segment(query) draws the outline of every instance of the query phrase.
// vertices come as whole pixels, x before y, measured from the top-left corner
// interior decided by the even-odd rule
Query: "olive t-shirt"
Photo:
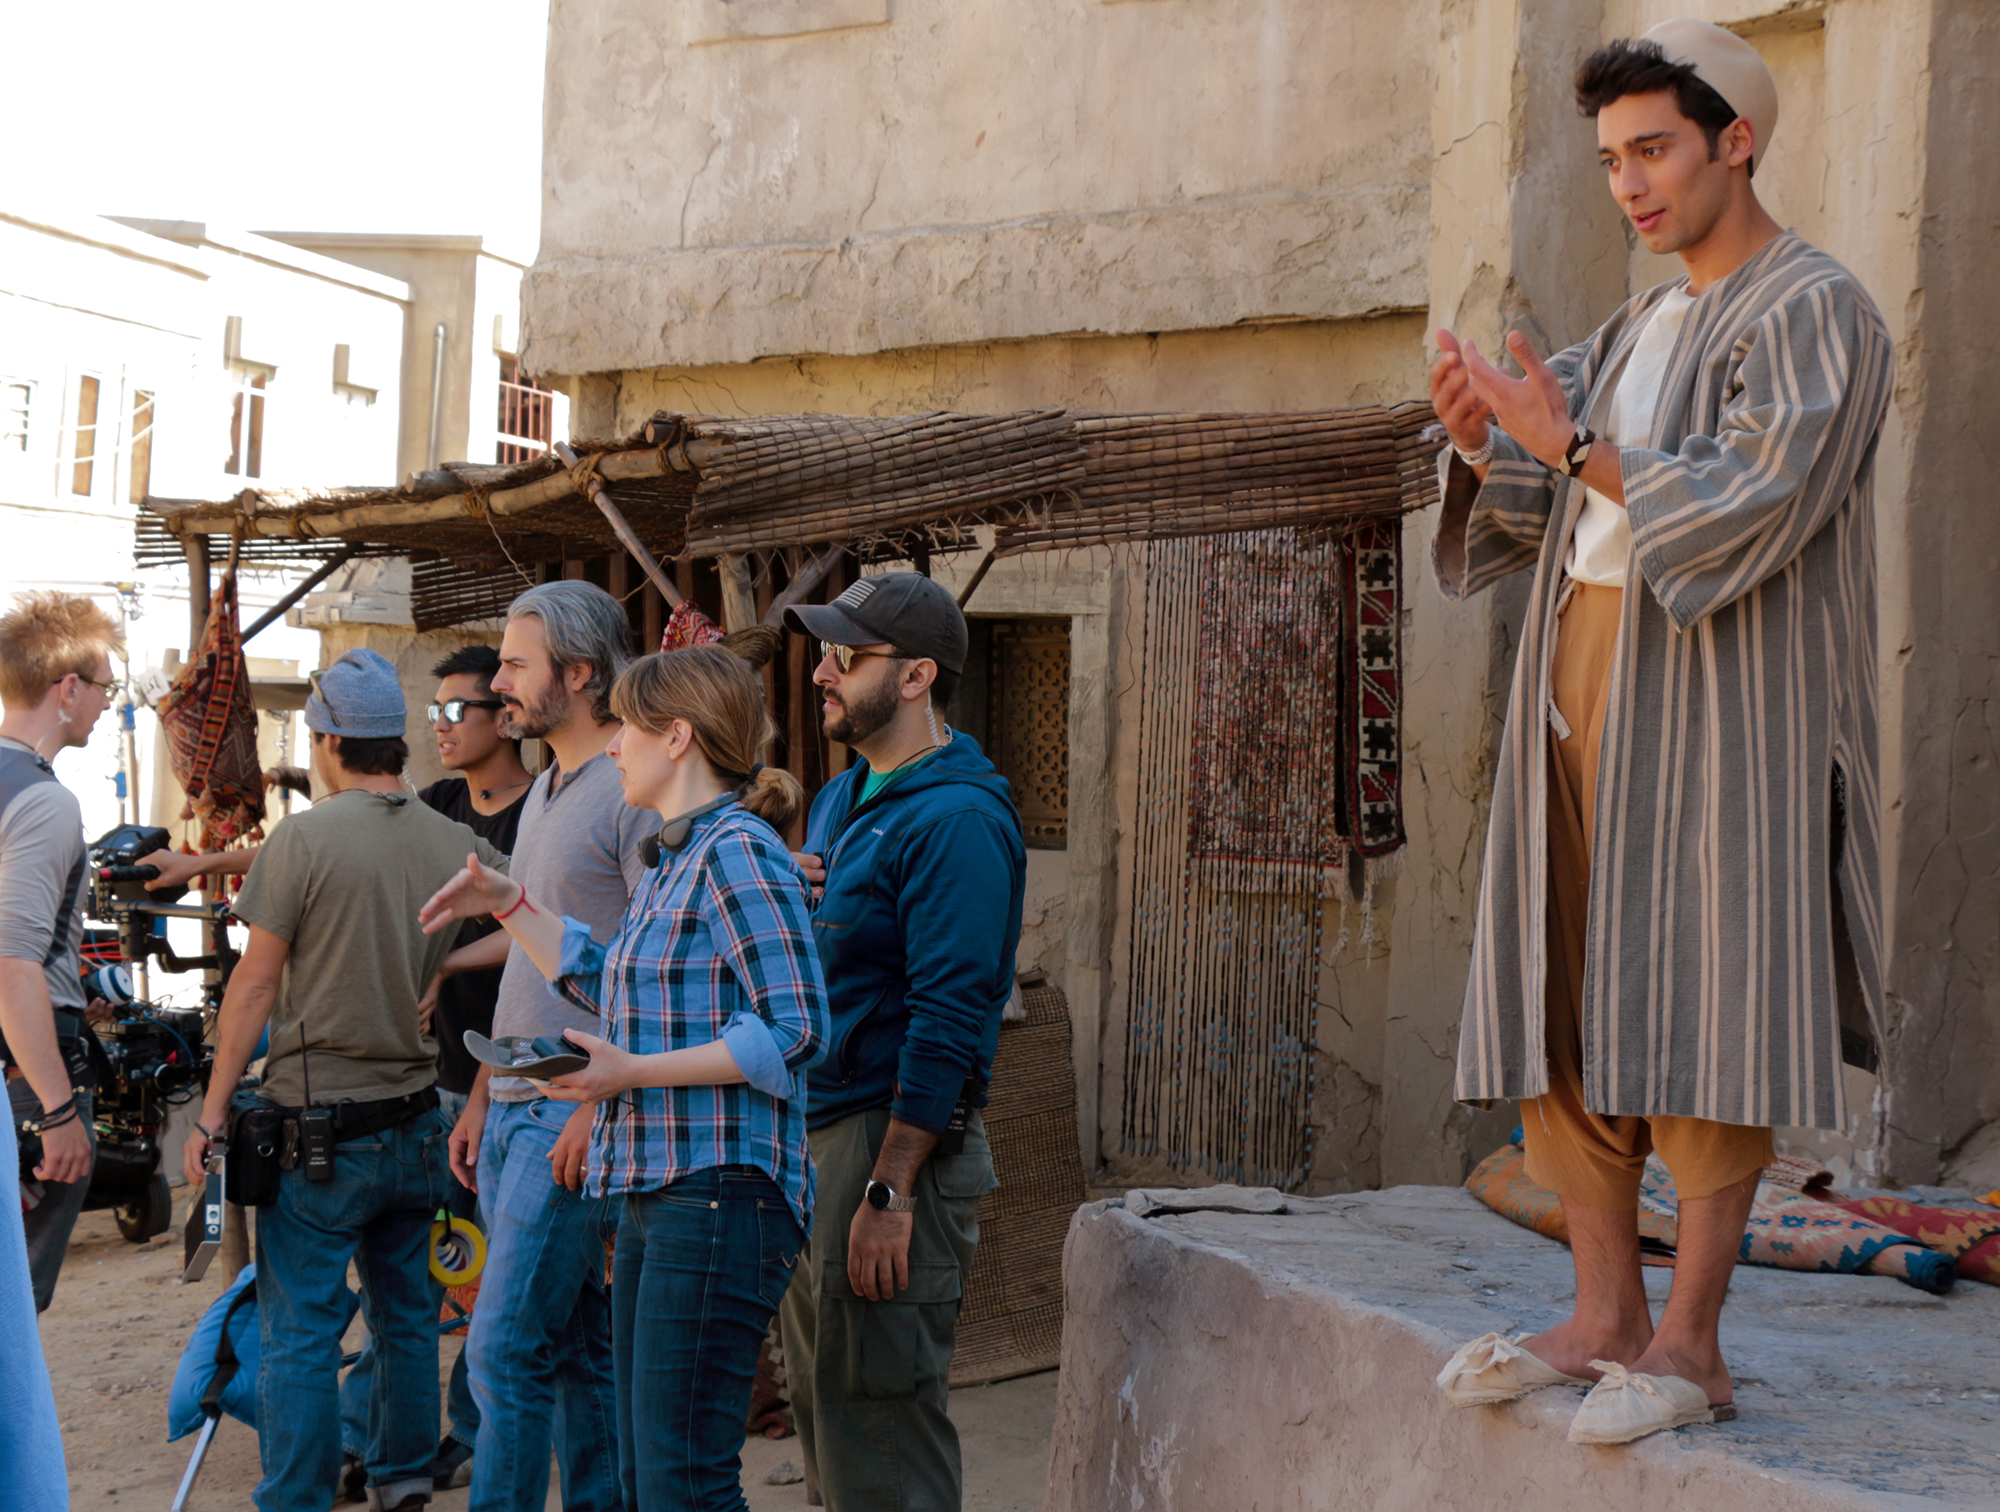
[[[452,927],[425,936],[417,919],[419,908],[477,852],[485,863],[505,870],[509,859],[467,828],[413,799],[350,789],[328,796],[276,828],[253,862],[233,910],[238,918],[290,941],[291,950],[272,1017],[262,1093],[283,1107],[304,1105],[308,1078],[313,1103],[380,1100],[420,1091],[434,1083],[437,1044],[418,1027],[418,1002],[456,936]],[[308,1057],[301,1058],[301,1024]]]

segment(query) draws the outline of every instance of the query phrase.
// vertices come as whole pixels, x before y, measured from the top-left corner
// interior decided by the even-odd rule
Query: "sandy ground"
[[[170,1505],[195,1439],[166,1442],[166,1399],[179,1354],[198,1317],[223,1289],[219,1271],[191,1287],[179,1283],[179,1227],[151,1244],[134,1246],[120,1238],[110,1212],[86,1213],[78,1224],[55,1298],[41,1325],[67,1451],[73,1503],[79,1512],[125,1507],[161,1512]],[[963,1441],[967,1512],[1035,1512],[1041,1505],[1058,1378],[1050,1373],[955,1393],[950,1407]],[[259,1475],[256,1434],[232,1419],[223,1420],[188,1505],[190,1512],[241,1512]],[[800,1461],[797,1439],[745,1443],[743,1485],[752,1512],[787,1512],[807,1506],[802,1483],[771,1484],[768,1476],[795,1473]],[[463,1509],[468,1497],[463,1489],[439,1493],[433,1507]],[[454,1339],[441,1346],[440,1381],[448,1374],[459,1345]],[[548,1508],[561,1506],[552,1489]]]

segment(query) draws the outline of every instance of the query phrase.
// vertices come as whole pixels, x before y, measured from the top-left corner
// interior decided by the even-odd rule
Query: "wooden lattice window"
[[[1063,617],[991,621],[987,698],[987,746],[1001,774],[1009,780],[1022,820],[1028,847],[1063,850],[1067,845],[1070,677],[1071,661],[1069,621]]]

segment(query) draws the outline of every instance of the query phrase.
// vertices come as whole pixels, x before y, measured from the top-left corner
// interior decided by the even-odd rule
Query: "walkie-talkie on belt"
[[[332,1182],[335,1144],[333,1109],[314,1106],[311,1098],[305,1027],[301,1022],[301,1052],[305,1102],[299,1118],[300,1138],[300,1164],[308,1181],[322,1184]]]

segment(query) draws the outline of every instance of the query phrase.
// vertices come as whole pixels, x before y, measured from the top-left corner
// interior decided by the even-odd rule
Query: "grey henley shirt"
[[[627,806],[616,767],[609,755],[599,754],[566,775],[551,767],[538,776],[525,801],[512,857],[511,875],[525,886],[538,910],[584,922],[601,944],[610,941],[646,868],[638,852],[642,840],[659,830],[660,816],[650,809]],[[597,1017],[559,997],[518,943],[511,946],[496,1000],[493,1036],[554,1036],[569,1028],[601,1034]],[[524,1078],[491,1076],[490,1097],[501,1102],[529,1101],[543,1094]]]

